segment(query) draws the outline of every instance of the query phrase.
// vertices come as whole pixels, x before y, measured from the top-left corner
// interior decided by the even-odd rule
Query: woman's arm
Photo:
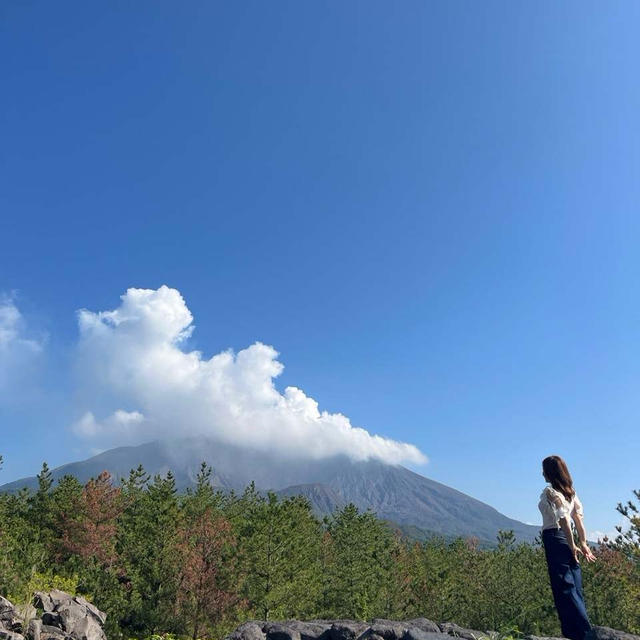
[[[577,531],[580,544],[586,544],[586,534],[583,520],[582,515],[579,514],[574,510],[572,517]]]
[[[587,542],[586,537],[586,532],[583,517],[583,510],[582,505],[578,497],[576,495],[575,500],[574,507],[571,514],[577,531],[580,543],[579,546],[582,553],[587,561],[591,562],[596,559]]]
[[[573,537],[573,533],[570,524],[569,518],[565,516],[559,519],[559,523],[564,532],[572,554],[576,563],[578,562],[578,549],[575,544]]]

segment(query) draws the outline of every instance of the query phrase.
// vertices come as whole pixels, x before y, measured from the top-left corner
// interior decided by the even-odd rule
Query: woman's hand
[[[596,558],[588,544],[585,541],[580,544],[579,550],[588,562],[592,562],[596,560]]]
[[[582,553],[581,549],[575,546],[571,546],[570,548],[575,564],[579,564],[578,556]]]

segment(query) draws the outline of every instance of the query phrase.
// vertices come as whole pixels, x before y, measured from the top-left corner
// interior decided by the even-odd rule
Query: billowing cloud
[[[182,435],[207,435],[232,444],[262,449],[274,449],[285,454],[318,458],[345,453],[354,459],[379,458],[391,463],[409,462],[424,463],[427,459],[415,446],[372,434],[351,424],[345,415],[320,410],[317,402],[297,387],[289,386],[281,394],[273,383],[283,370],[275,348],[258,342],[238,352],[225,351],[207,359],[198,351],[188,351],[183,347],[194,328],[192,316],[178,290],[163,286],[156,290],[130,289],[123,295],[118,309],[94,313],[86,310],[79,311],[80,344],[79,357],[82,377],[111,407],[103,416],[95,416],[92,407],[85,407],[86,411],[74,425],[76,433],[104,442],[122,442],[123,437],[138,441],[144,438]]]
[[[0,295],[0,390],[7,388],[11,382],[16,382],[24,375],[26,370],[33,364],[33,358],[42,351],[43,342],[26,336],[27,329],[22,315],[11,297],[4,295]]]

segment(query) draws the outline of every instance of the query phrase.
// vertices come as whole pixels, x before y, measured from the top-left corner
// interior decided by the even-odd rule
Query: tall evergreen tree
[[[165,476],[156,475],[150,483],[148,475],[140,468],[132,471],[122,487],[125,507],[119,520],[117,546],[126,578],[131,611],[126,621],[127,627],[136,632],[152,634],[159,630],[176,630],[174,611],[176,592],[176,563],[172,552],[179,520],[179,507],[175,480],[171,471]]]
[[[268,619],[272,617],[291,617],[308,615],[315,609],[319,590],[321,528],[306,499],[296,497],[280,500],[276,494],[269,492],[266,497],[257,494],[254,487],[250,487],[243,497],[245,506],[239,525],[239,531],[245,576],[244,592],[251,607],[259,616]]]
[[[52,500],[51,491],[53,484],[52,474],[46,462],[43,462],[41,470],[37,475],[38,487],[36,491],[30,498],[30,520],[35,526],[31,529],[33,541],[41,543],[49,553],[52,549],[55,533],[52,518]]]
[[[361,513],[355,505],[349,504],[342,509],[336,512],[330,521],[328,529],[332,539],[335,562],[332,568],[332,579],[334,587],[331,610],[336,615],[344,615],[358,619],[368,619],[380,611],[380,602],[383,595],[382,586],[387,577],[390,564],[389,557],[392,547],[392,533],[386,524],[369,511]]]

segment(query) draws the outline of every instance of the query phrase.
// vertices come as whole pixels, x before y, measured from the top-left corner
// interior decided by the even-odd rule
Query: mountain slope
[[[475,536],[484,541],[494,542],[499,529],[513,529],[518,540],[532,541],[538,533],[538,528],[506,517],[490,506],[447,486],[429,479],[401,466],[389,465],[378,460],[354,461],[343,455],[320,460],[294,460],[282,457],[276,452],[266,452],[232,446],[201,438],[147,443],[139,446],[115,448],[83,461],[67,464],[53,470],[54,479],[70,473],[83,482],[107,469],[118,482],[141,463],[149,474],[173,472],[179,489],[192,486],[201,463],[205,461],[213,467],[213,484],[223,489],[240,491],[252,480],[260,490],[273,490],[282,495],[304,495],[309,499],[316,513],[324,515],[350,502],[362,509],[371,508],[379,517],[398,523],[405,530],[417,529],[446,535]],[[38,484],[33,476],[1,486],[0,491],[13,491],[25,486],[33,488]]]

